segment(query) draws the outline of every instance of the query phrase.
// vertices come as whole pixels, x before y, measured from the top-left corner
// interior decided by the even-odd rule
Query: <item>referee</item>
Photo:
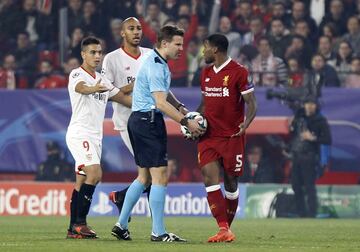
[[[184,31],[174,26],[164,26],[159,32],[155,49],[145,56],[138,73],[134,87],[133,94],[132,112],[128,122],[128,130],[130,139],[134,152],[135,161],[138,166],[138,176],[130,186],[126,194],[124,204],[120,216],[119,221],[114,228],[116,228],[118,237],[127,240],[131,240],[128,228],[128,219],[133,208],[137,202],[145,188],[152,182],[152,187],[150,193],[149,201],[152,212],[152,228],[151,241],[170,241],[181,242],[185,240],[172,233],[168,233],[165,229],[163,217],[164,217],[164,207],[167,183],[168,183],[167,172],[167,136],[163,113],[182,125],[187,126],[194,135],[200,135],[204,131],[199,125],[197,120],[189,120],[172,105],[173,101],[167,99],[170,86],[171,74],[167,62],[168,59],[177,59],[180,55],[183,49],[183,41]]]

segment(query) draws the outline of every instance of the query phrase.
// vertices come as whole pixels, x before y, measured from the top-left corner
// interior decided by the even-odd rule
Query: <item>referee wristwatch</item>
[[[189,119],[187,117],[183,117],[180,121],[180,124],[183,126],[187,126],[188,122]]]

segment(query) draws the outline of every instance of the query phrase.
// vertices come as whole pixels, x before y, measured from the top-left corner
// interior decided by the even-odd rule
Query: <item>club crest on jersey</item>
[[[205,81],[205,82],[209,82],[210,80],[210,78],[206,78]]]
[[[81,74],[79,72],[75,72],[72,76],[72,78],[75,78],[79,76]]]
[[[226,75],[223,79],[223,86],[228,86],[229,76],[230,75]]]
[[[101,76],[102,74],[104,76],[106,72],[104,68],[102,68],[101,72]]]

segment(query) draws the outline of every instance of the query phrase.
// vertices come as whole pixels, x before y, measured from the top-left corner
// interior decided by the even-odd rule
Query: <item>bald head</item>
[[[142,28],[140,23],[138,19],[134,17],[129,17],[122,22],[121,32],[121,36],[123,39],[125,47],[126,46],[130,46],[135,47],[139,46],[142,36]]]
[[[121,26],[122,26],[122,30],[127,29],[125,28],[131,24],[136,25],[134,24],[138,25],[137,24],[141,26],[140,22],[139,21],[136,17],[130,17],[126,18],[126,19],[122,21]]]

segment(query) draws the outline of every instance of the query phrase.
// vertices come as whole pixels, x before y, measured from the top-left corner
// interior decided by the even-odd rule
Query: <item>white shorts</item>
[[[81,168],[87,166],[96,164],[100,164],[102,148],[102,144],[100,140],[98,140],[91,138],[77,138],[71,137],[67,135],[66,140],[67,145],[72,155],[75,160],[75,170],[76,174],[82,175],[86,175],[84,171],[81,170]]]
[[[120,130],[120,135],[124,143],[133,156],[134,156],[134,153],[131,143],[128,132],[127,130]]]

